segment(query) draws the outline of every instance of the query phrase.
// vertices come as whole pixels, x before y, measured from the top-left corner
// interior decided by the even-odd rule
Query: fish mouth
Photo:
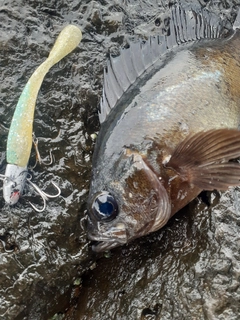
[[[122,243],[120,243],[116,241],[107,242],[101,241],[95,241],[92,245],[92,250],[97,253],[111,250],[112,249],[120,246],[124,244]]]
[[[89,231],[88,233],[88,238],[93,241],[92,248],[93,252],[104,252],[127,243],[127,237],[125,225],[121,223],[119,223],[115,226],[108,229],[109,230],[101,231],[98,227],[97,231],[95,228],[93,232]]]

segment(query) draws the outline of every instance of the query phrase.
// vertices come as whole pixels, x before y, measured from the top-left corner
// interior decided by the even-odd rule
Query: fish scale
[[[197,14],[195,11],[191,10],[186,12],[180,7],[178,6],[172,9],[170,24],[169,28],[171,36],[159,36],[150,38],[144,43],[130,43],[130,49],[122,49],[120,56],[115,58],[111,57],[104,74],[104,89],[100,106],[99,118],[101,123],[105,120],[108,113],[110,112],[103,109],[112,109],[120,97],[113,98],[114,92],[109,84],[110,84],[116,80],[122,90],[122,95],[141,74],[158,60],[169,50],[180,44],[203,38],[219,38],[224,30],[221,24],[222,21],[215,15],[211,15],[204,9]],[[214,29],[211,24],[211,23],[214,23]]]

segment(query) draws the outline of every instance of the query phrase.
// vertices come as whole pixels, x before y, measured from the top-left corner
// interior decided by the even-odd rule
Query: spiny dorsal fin
[[[233,25],[233,29],[235,30],[236,29],[240,29],[240,10],[239,8],[237,16]]]
[[[111,57],[104,72],[104,83],[102,97],[100,103],[100,108],[99,117],[100,123],[104,122],[111,110],[123,94],[136,80],[140,76],[159,59],[163,59],[164,55],[173,48],[183,43],[191,42],[200,39],[209,39],[222,37],[223,25],[222,20],[217,16],[204,9],[199,12],[192,10],[185,10],[178,6],[174,6],[171,10],[171,15],[169,27],[169,34],[165,36],[150,37],[143,45],[141,42],[135,43],[131,43],[129,49],[122,49],[119,56],[115,58]]]

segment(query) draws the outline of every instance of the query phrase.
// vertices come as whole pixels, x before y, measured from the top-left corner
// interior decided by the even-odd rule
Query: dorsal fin
[[[209,12],[205,9],[197,12],[192,9],[186,10],[179,6],[174,6],[171,10],[171,15],[169,25],[168,35],[163,35],[155,37],[150,37],[144,44],[140,42],[136,43],[131,43],[128,49],[122,49],[119,56],[115,58],[111,57],[104,72],[104,83],[102,97],[100,103],[100,108],[99,117],[100,123],[104,122],[112,108],[114,107],[123,94],[137,79],[140,76],[159,59],[163,58],[164,54],[180,44],[195,41],[201,39],[209,39],[218,38],[222,35],[224,28],[222,21],[218,16]]]
[[[235,30],[236,29],[240,29],[240,10],[239,8],[238,13],[236,17],[235,21],[233,25],[233,29]]]

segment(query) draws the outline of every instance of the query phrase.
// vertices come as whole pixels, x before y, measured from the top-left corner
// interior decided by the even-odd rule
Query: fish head
[[[22,167],[12,164],[7,164],[6,170],[5,173],[5,177],[3,181],[3,197],[7,204],[12,205],[16,204],[19,200],[19,199],[23,192],[23,190],[25,186],[27,175],[27,167]]]
[[[159,229],[166,224],[171,215],[171,206],[167,191],[157,176],[146,163],[143,156],[136,152],[129,150],[125,150],[112,168],[110,172],[105,170],[96,170],[93,175],[88,204],[88,238],[97,242],[92,248],[95,252],[105,251],[127,243],[137,238]]]

